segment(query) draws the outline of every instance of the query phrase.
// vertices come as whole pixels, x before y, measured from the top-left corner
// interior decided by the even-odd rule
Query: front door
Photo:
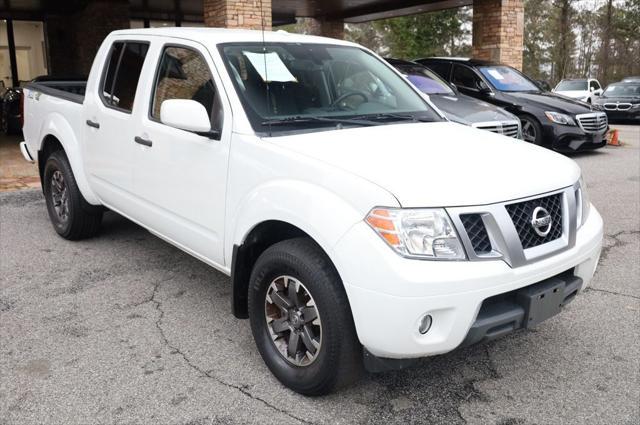
[[[153,56],[159,58],[155,77],[144,90],[151,94],[147,113],[142,114],[136,135],[138,142],[134,149],[133,162],[134,193],[141,205],[140,213],[144,215],[151,228],[189,252],[214,265],[223,265],[223,239],[227,169],[231,131],[229,105],[219,91],[221,85],[208,52],[198,44],[185,41],[178,45],[174,44],[158,46],[159,52]],[[161,102],[171,99],[188,99],[197,101],[205,107],[211,119],[212,129],[220,130],[220,137],[214,139],[163,124],[160,120]]]

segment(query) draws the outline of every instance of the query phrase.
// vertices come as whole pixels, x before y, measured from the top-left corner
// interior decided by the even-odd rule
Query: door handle
[[[136,136],[134,139],[135,142],[142,145],[150,147],[152,146],[152,141],[147,139],[141,138],[143,137]]]
[[[100,128],[100,124],[96,122],[89,120],[87,120],[85,124],[93,128],[98,129]]]

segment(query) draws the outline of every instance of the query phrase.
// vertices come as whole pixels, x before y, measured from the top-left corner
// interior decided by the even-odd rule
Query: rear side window
[[[428,66],[427,67],[435,72],[447,81],[449,81],[449,73],[451,68],[451,64],[447,63],[437,62],[432,62],[434,63],[429,63],[424,66]]]
[[[135,98],[135,94],[143,65],[148,49],[148,43],[132,42],[116,42],[112,46],[104,78],[101,93],[102,99],[106,105],[115,108],[124,112],[131,112]]]
[[[453,83],[460,86],[464,87],[477,89],[480,88],[480,78],[476,75],[474,71],[469,68],[463,66],[457,65],[454,69],[453,79]]]
[[[163,101],[173,99],[185,99],[194,100],[202,104],[211,118],[212,128],[218,130],[222,129],[222,110],[219,96],[215,86],[211,72],[205,60],[200,53],[192,49],[184,47],[166,47],[161,57],[155,82],[151,110],[151,117],[160,121],[160,110]]]

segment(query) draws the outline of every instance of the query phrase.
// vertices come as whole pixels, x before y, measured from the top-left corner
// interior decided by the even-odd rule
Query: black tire
[[[43,190],[49,215],[54,228],[59,235],[68,240],[77,240],[92,237],[99,231],[103,213],[102,208],[91,205],[83,197],[78,187],[67,157],[64,151],[58,150],[50,154],[46,161],[43,176]],[[62,180],[62,184],[55,184],[60,181],[60,176]]]
[[[524,140],[528,142],[532,143],[536,145],[543,145],[542,128],[538,120],[531,116],[527,115],[524,115],[519,117],[521,121],[523,136]],[[527,133],[528,129],[532,131],[528,137]]]
[[[256,262],[251,275],[248,298],[249,302],[249,314],[252,332],[261,356],[273,374],[288,388],[305,395],[322,395],[350,384],[358,378],[362,371],[362,347],[358,342],[350,308],[342,282],[333,265],[319,246],[308,238],[297,238],[277,243],[265,250]],[[321,322],[321,343],[311,364],[300,366],[292,363],[276,346],[267,319],[266,296],[273,281],[283,275],[290,276],[302,283],[314,302]]]

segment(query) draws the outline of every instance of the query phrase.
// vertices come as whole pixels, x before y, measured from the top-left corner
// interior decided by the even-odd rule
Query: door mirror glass
[[[204,106],[197,101],[188,99],[172,99],[161,102],[160,120],[164,124],[175,128],[198,133],[207,133],[211,132],[210,118]]]

